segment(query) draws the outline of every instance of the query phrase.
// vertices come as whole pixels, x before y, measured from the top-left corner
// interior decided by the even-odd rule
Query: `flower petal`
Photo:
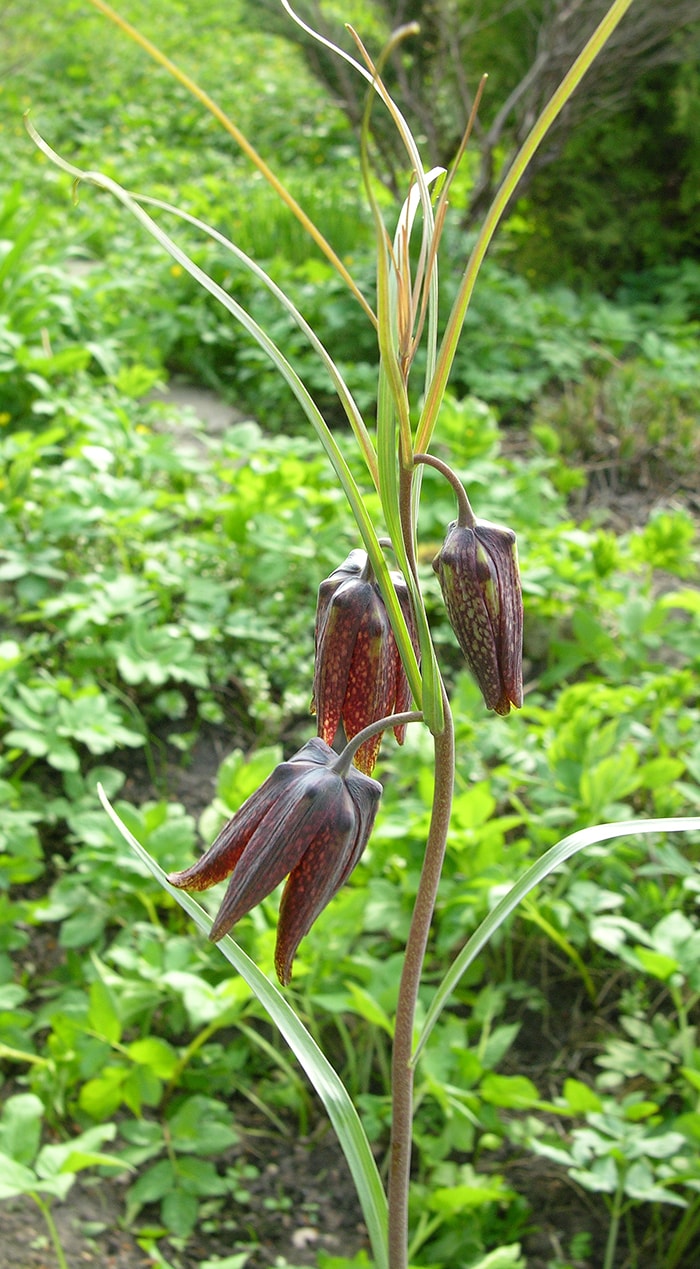
[[[374,593],[358,630],[350,666],[342,714],[342,721],[348,740],[376,720],[392,712],[396,694],[396,658],[394,654],[395,644],[387,614],[380,596]],[[366,774],[371,775],[381,746],[382,732],[361,744],[354,758],[354,765]]]
[[[343,779],[330,770],[321,770],[315,763],[303,770],[303,764],[297,764],[299,768],[286,796],[273,803],[249,840],[235,868],[209,936],[215,942],[229,931],[238,920],[266,897],[300,861],[310,844],[326,823],[331,823],[334,831],[347,833],[352,824],[344,805],[345,791]]]
[[[319,734],[330,746],[333,741],[341,721],[353,654],[359,629],[366,612],[374,597],[374,589],[371,583],[352,578],[343,582],[333,596],[324,621],[316,657],[313,694]]]
[[[506,701],[520,709],[523,699],[522,673],[523,606],[518,563],[516,536],[511,530],[483,521],[477,523],[476,531],[477,536],[488,552],[497,577],[499,604],[497,635],[500,669]]]
[[[359,859],[367,843],[382,793],[382,786],[376,781],[352,769],[346,780],[345,796],[349,815],[347,833],[339,833],[339,816],[335,824],[325,823],[289,877],[281,898],[275,959],[276,970],[281,983],[286,986],[291,978],[292,963],[300,942],[318,916],[346,881]]]
[[[170,874],[167,879],[174,887],[198,891],[203,891],[226,878],[236,865],[257,827],[268,811],[284,793],[285,789],[294,779],[294,773],[287,770],[288,764],[280,764],[257,790],[245,801],[234,815],[224,826],[213,843],[201,857],[186,869]]]

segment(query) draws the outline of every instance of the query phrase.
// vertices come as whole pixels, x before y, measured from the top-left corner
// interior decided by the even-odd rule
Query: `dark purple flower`
[[[481,689],[486,706],[502,715],[508,714],[512,705],[519,708],[522,704],[522,642],[523,612],[515,533],[507,527],[476,520],[472,528],[452,522],[440,551],[432,563],[439,579],[449,619],[465,658]]]
[[[280,764],[228,822],[205,854],[192,866],[167,878],[174,887],[202,891],[232,874],[209,937],[216,942],[288,875],[280,906],[275,961],[280,983],[290,982],[293,959],[300,942],[318,915],[348,878],[362,854],[370,834],[382,792],[382,785],[353,768],[343,775],[333,768],[340,763],[338,755],[321,738],[313,738],[287,762]]]
[[[364,550],[355,550],[319,587],[316,620],[316,653],[312,708],[317,716],[319,736],[332,745],[341,722],[348,740],[377,719],[410,709],[411,692],[381,593]],[[407,584],[400,573],[391,574],[417,656],[419,647],[416,625]],[[361,771],[371,775],[381,746],[381,732],[362,743],[353,760]],[[397,741],[403,744],[405,725],[394,728]]]

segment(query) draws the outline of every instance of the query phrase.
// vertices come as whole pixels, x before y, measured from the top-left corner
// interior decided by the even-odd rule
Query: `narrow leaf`
[[[357,1112],[341,1080],[283,996],[229,936],[225,936],[217,945],[229,961],[250,986],[302,1066],[324,1105],[346,1157],[357,1191],[371,1243],[377,1269],[388,1269],[387,1222],[387,1203],[377,1166]],[[121,834],[164,889],[188,913],[200,930],[208,935],[212,926],[211,918],[191,896],[170,886],[164,872],[126,827],[110,804],[100,784],[97,789],[103,807]]]
[[[626,821],[596,825],[576,832],[564,838],[534,863],[488,915],[471,937],[451,966],[439,986],[427,1012],[413,1058],[415,1064],[435,1024],[457,983],[485,946],[493,934],[530,891],[553,872],[558,866],[588,846],[619,837],[652,833],[700,831],[700,817],[666,818]]]

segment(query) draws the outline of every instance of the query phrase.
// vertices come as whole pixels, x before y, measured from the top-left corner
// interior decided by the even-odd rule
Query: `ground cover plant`
[[[7,1106],[1,1150],[41,1179],[37,1134],[72,1141],[74,1166],[85,1148],[71,1126],[100,1128],[129,1179],[124,1219],[160,1263],[198,1263],[195,1240],[204,1226],[215,1232],[215,1255],[241,1264],[271,1263],[255,1236],[249,1166],[242,1162],[231,1108],[245,1102],[279,1132],[306,1134],[318,1115],[308,1090],[246,983],[194,936],[172,898],[156,887],[129,848],[113,832],[95,800],[96,783],[115,799],[123,822],[167,872],[184,866],[221,825],[307,737],[313,643],[310,637],[318,576],[330,573],[358,540],[335,478],[309,436],[262,433],[257,422],[241,422],[215,443],[190,425],[190,435],[173,444],[172,417],[142,395],[155,382],[153,368],[130,363],[126,336],[101,365],[75,331],[115,333],[102,295],[73,329],[73,348],[42,346],[42,329],[59,330],[52,306],[59,307],[52,279],[37,271],[28,233],[9,260],[3,280],[12,299],[3,459],[8,516],[3,540],[3,1014],[1,1019]],[[693,1022],[697,991],[697,877],[692,848],[681,851],[662,837],[593,848],[523,904],[524,925],[503,928],[482,960],[472,963],[437,1023],[417,1068],[415,1137],[418,1148],[411,1200],[411,1263],[537,1263],[531,1240],[540,1199],[516,1183],[518,1160],[546,1159],[610,1208],[608,1250],[594,1240],[597,1220],[569,1228],[567,1246],[549,1242],[546,1260],[609,1264],[619,1254],[683,1265],[697,1237],[698,1052]],[[699,658],[693,520],[678,502],[618,536],[599,523],[575,524],[566,502],[587,479],[573,468],[552,372],[517,383],[522,402],[549,386],[525,461],[489,407],[477,398],[447,399],[440,414],[439,456],[466,476],[481,517],[507,522],[518,532],[526,610],[526,677],[531,688],[521,712],[488,720],[451,634],[430,563],[454,514],[453,494],[436,472],[425,470],[418,575],[456,718],[456,789],[446,864],[418,1008],[421,1020],[447,967],[516,876],[563,835],[599,820],[664,817],[696,808],[699,758],[695,669]],[[391,1116],[390,1053],[403,950],[419,879],[432,800],[431,742],[418,728],[408,730],[403,755],[386,740],[379,767],[386,790],[368,849],[348,885],[303,941],[291,990],[298,1016],[332,1057],[381,1157]],[[590,1028],[589,1056],[553,1045],[553,1069],[532,1062],[525,1075],[518,1045],[526,1035],[557,1034],[551,978]],[[277,903],[267,899],[236,927],[237,941],[263,969],[272,969]],[[196,755],[215,737],[240,746],[220,767],[214,799],[202,791]],[[668,333],[668,381],[684,367],[691,393],[692,331],[686,316]],[[682,472],[693,431],[667,429],[672,471]],[[348,439],[334,436],[353,479],[365,477]],[[627,436],[654,456],[653,417]],[[608,472],[629,481],[629,450],[606,456]],[[501,407],[519,399],[484,381],[484,394]],[[597,301],[613,327],[633,318]],[[614,1003],[609,1000],[610,964],[621,968]],[[32,1123],[32,1150],[14,1125]],[[98,1168],[105,1163],[87,1151],[78,1165]],[[325,1263],[349,1263],[344,1244]],[[11,197],[7,225],[21,235]],[[376,494],[367,503],[373,517],[381,515]],[[567,365],[563,346],[549,360]]]

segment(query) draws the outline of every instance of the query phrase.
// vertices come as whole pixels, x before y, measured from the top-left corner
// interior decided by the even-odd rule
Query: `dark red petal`
[[[233,874],[209,936],[212,941],[217,941],[244,915],[265,898],[299,862],[310,844],[326,822],[334,822],[345,795],[343,780],[333,772],[300,764],[295,784],[285,791],[285,796],[271,806],[263,820],[250,838]]]
[[[374,594],[372,584],[355,579],[351,579],[341,584],[330,602],[316,657],[313,694],[319,734],[328,744],[332,744],[340,723],[353,653],[360,625]]]
[[[495,624],[497,651],[503,687],[503,708],[496,712],[509,713],[510,703],[518,707],[522,706],[522,655],[523,605],[517,557],[516,534],[507,527],[480,520],[475,529],[478,540],[489,556],[498,591],[498,616]]]
[[[321,737],[314,736],[298,751],[289,759],[289,764],[310,763],[323,766],[329,766],[337,759],[338,755]]]
[[[483,583],[490,580],[490,570],[487,565],[485,577],[483,563],[477,558],[477,540],[474,531],[470,528],[452,525],[433,566],[438,575],[450,622],[466,660],[480,687],[487,708],[500,710],[503,700],[503,686],[498,659],[496,635],[484,600]]]
[[[317,649],[331,599],[341,584],[352,577],[359,578],[367,563],[367,553],[359,548],[351,552],[343,563],[332,572],[330,576],[320,583],[318,590],[315,625],[315,645]]]
[[[253,833],[271,806],[277,802],[286,786],[295,779],[295,774],[286,763],[278,766],[257,790],[246,800],[235,814],[223,827],[214,842],[198,860],[187,868],[169,875],[168,880],[174,887],[198,891],[203,891],[227,877],[236,865]]]
[[[387,614],[381,598],[375,594],[358,631],[349,674],[342,714],[343,727],[349,740],[365,727],[392,712],[396,695],[396,658],[393,651],[395,646]],[[376,762],[381,744],[381,732],[364,742],[354,757],[354,765],[369,776]]]
[[[276,971],[281,982],[286,985],[290,980],[292,962],[300,941],[309,930],[313,922],[337,891],[347,851],[354,841],[352,808],[348,797],[348,818],[324,823],[289,877],[283,892],[279,912],[275,958]]]
[[[330,824],[324,826],[290,876],[284,890],[280,906],[275,962],[279,979],[285,986],[290,980],[293,960],[299,944],[317,917],[346,881],[359,859],[366,845],[381,797],[382,785],[353,769],[346,779],[346,803],[349,814],[347,821],[348,831],[341,833],[339,819],[335,819],[335,837]]]
[[[383,791],[382,784],[356,769],[350,769],[345,782],[356,811],[356,829],[352,848],[348,854],[338,887],[342,886],[349,877],[364,850],[372,830]]]

